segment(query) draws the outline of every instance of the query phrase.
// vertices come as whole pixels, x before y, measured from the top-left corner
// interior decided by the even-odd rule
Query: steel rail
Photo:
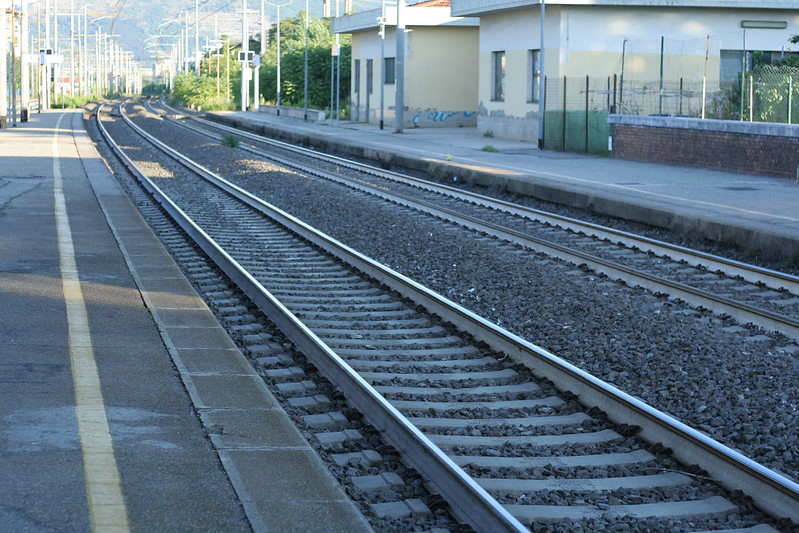
[[[419,305],[499,352],[504,353],[531,369],[536,375],[550,379],[560,390],[568,390],[577,395],[584,405],[600,407],[615,423],[635,425],[641,428],[639,435],[649,443],[659,443],[671,449],[674,456],[685,464],[698,464],[716,481],[730,490],[739,490],[750,496],[761,509],[778,518],[788,518],[799,523],[799,484],[761,465],[665,413],[652,407],[543,349],[492,323],[397,272],[368,258],[306,224],[203,168],[225,190],[244,192],[249,204],[314,244],[388,287],[409,298]],[[165,147],[187,166],[202,168],[170,148]]]
[[[281,157],[266,153],[250,145],[241,145],[242,149],[313,175],[351,187],[395,203],[406,206],[525,247],[534,249],[556,258],[577,264],[583,264],[595,271],[614,279],[620,279],[632,286],[639,286],[656,293],[667,292],[672,299],[680,299],[696,307],[702,306],[720,314],[727,314],[742,323],[751,323],[762,328],[782,333],[794,339],[799,339],[799,320],[690,286],[643,272],[631,267],[562,245],[538,238],[440,206],[399,193],[392,193],[354,183],[350,180],[296,163]],[[207,136],[218,138],[209,132],[180,123],[185,127]]]
[[[604,239],[655,254],[669,257],[676,261],[684,261],[691,265],[704,267],[712,271],[721,270],[732,276],[739,276],[752,283],[761,283],[770,288],[787,290],[792,293],[799,294],[799,276],[757,266],[643,236],[516,204],[422,179],[385,170],[377,167],[268,138],[192,115],[189,119],[208,126],[258,142],[275,146],[279,148],[328,161],[345,167],[413,186],[432,192],[448,195],[462,200],[533,220]],[[171,120],[181,123],[171,117],[165,117]]]
[[[395,408],[291,312],[196,224],[151,181],[136,166],[112,140],[102,125],[98,114],[97,122],[108,143],[128,168],[179,225],[225,273],[275,324],[347,398],[386,438],[403,456],[408,463],[427,475],[432,485],[448,501],[456,517],[471,525],[476,531],[493,532],[527,532],[527,528],[514,517],[426,437]],[[223,180],[202,167],[184,159],[176,152],[136,126],[121,112],[122,118],[147,140],[189,168],[219,186]],[[230,184],[222,188],[252,206],[257,205],[260,211],[276,208],[262,202]],[[274,219],[292,218],[288,214],[280,212]]]

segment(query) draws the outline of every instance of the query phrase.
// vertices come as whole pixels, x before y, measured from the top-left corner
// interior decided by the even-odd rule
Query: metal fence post
[[[563,109],[562,114],[562,120],[563,124],[562,129],[562,150],[566,151],[567,147],[566,141],[567,137],[566,135],[567,121],[567,113],[566,109],[567,103],[567,98],[566,94],[567,86],[567,79],[564,75],[563,82],[563,92],[562,105]]]
[[[589,77],[590,76],[586,75],[585,98],[585,152],[588,153],[589,149]]]

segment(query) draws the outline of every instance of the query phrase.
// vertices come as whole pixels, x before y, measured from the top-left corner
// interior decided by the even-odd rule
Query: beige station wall
[[[476,26],[467,27],[415,26],[407,29],[405,52],[405,119],[408,126],[453,126],[474,125],[478,102],[478,63],[477,58],[479,31]],[[356,75],[352,76],[352,92],[353,118],[362,121],[379,122],[380,106],[380,91],[383,78],[381,55],[381,39],[375,30],[352,33],[352,47],[353,73],[358,59],[361,72],[359,85],[356,91]],[[383,114],[385,122],[393,121],[395,116],[396,84],[385,84]],[[395,28],[387,28],[384,46],[384,58],[396,58]],[[367,63],[370,59],[373,65],[372,93],[368,94],[367,77]]]
[[[478,104],[477,84],[478,76],[478,27],[417,27],[408,33],[408,55],[406,59],[405,76],[406,106],[412,109],[432,109],[444,111],[476,111]]]

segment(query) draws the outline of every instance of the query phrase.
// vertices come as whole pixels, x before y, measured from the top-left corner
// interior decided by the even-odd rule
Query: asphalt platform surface
[[[0,415],[0,531],[19,533],[103,531],[181,532],[192,531],[371,531],[366,523],[175,264],[118,185],[86,133],[80,111],[53,111],[31,115],[31,121],[0,131]]]

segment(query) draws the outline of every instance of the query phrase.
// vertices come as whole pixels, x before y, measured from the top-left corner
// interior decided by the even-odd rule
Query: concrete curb
[[[553,181],[547,177],[533,172],[522,174],[493,169],[483,169],[448,161],[424,158],[402,153],[400,146],[394,152],[357,143],[342,138],[310,133],[286,127],[277,127],[271,124],[221,113],[207,113],[206,118],[254,133],[334,154],[372,161],[376,166],[402,168],[422,172],[442,182],[451,182],[455,176],[459,181],[503,190],[599,214],[663,228],[677,233],[737,247],[747,253],[753,253],[776,261],[799,262],[799,237],[786,233],[777,233],[733,223],[729,219],[721,221],[691,213],[678,213],[613,197],[613,191],[601,194]]]

